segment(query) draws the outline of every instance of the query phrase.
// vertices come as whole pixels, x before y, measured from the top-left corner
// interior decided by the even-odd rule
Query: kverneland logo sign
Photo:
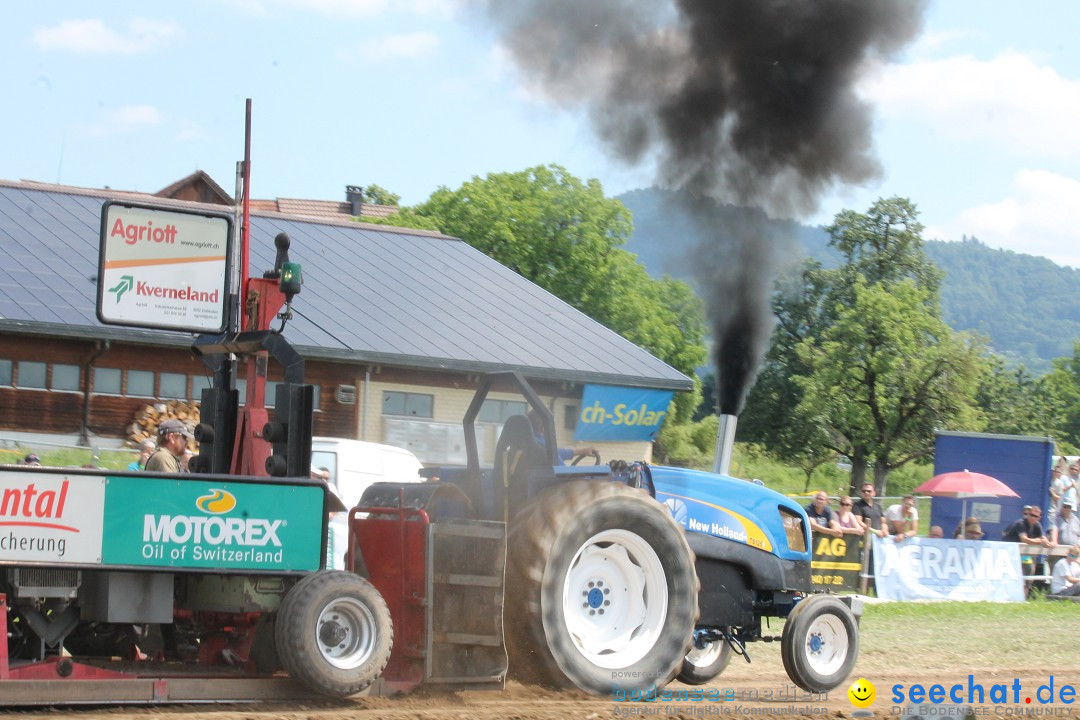
[[[208,291],[196,290],[190,287],[183,287],[179,288],[153,285],[144,281],[135,281],[132,275],[124,275],[118,284],[108,291],[115,294],[115,299],[118,304],[122,296],[134,287],[135,294],[140,296],[214,304],[218,303],[220,296],[220,290]]]
[[[220,301],[220,288],[213,291],[204,291],[196,290],[190,287],[175,287],[155,286],[143,281],[135,281],[135,295],[150,297],[215,304]]]

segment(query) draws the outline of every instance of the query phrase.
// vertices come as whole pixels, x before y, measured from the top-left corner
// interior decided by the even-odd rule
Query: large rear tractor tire
[[[728,641],[722,638],[716,639],[701,638],[695,637],[689,652],[685,656],[678,678],[681,682],[691,685],[702,685],[707,684],[722,673],[728,665],[732,656],[732,649]]]
[[[858,655],[859,643],[858,623],[847,605],[833,595],[811,595],[799,603],[788,616],[781,639],[781,653],[784,666],[790,679],[802,689],[817,693],[829,691],[841,685],[852,672]]]
[[[390,613],[381,595],[368,581],[354,574],[335,570],[323,570],[304,577],[287,593],[280,606],[275,624],[276,649],[282,664],[289,675],[315,692],[338,699],[353,695],[368,687],[382,672],[390,657],[393,635]]]
[[[612,482],[586,480],[566,483],[541,494],[515,518],[509,532],[506,589],[506,630],[511,672],[520,680],[562,688],[576,687],[595,694],[609,694],[616,690],[643,691],[668,684],[680,670],[689,647],[697,617],[698,580],[691,549],[668,511],[643,492]]]

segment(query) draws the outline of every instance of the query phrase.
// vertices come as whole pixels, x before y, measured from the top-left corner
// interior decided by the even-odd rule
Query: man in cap
[[[152,471],[178,473],[186,471],[181,460],[187,450],[188,440],[194,436],[184,423],[177,419],[167,419],[158,426],[158,449],[146,460],[145,471]]]
[[[1061,503],[1060,513],[1050,532],[1050,540],[1057,545],[1066,545],[1070,546],[1080,544],[1080,519],[1075,512],[1074,503],[1066,500]]]
[[[1074,545],[1068,548],[1066,556],[1058,561],[1053,568],[1051,583],[1051,591],[1053,595],[1072,597],[1080,596],[1080,547]]]
[[[36,466],[40,466],[41,462],[39,456],[36,454],[32,453],[25,456],[23,464],[27,465]]]

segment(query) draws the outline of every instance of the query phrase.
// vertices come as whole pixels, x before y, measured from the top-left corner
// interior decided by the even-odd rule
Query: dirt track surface
[[[734,699],[724,702],[620,702],[573,692],[556,692],[510,682],[504,692],[478,691],[438,694],[426,693],[395,697],[362,697],[342,702],[312,702],[264,704],[94,708],[34,708],[0,712],[0,720],[32,720],[70,717],[76,720],[123,720],[146,717],[155,720],[193,720],[200,717],[215,720],[478,720],[554,720],[565,718],[584,720],[629,717],[645,718],[804,717],[848,718],[855,709],[847,699],[847,684],[818,700],[810,700],[788,680],[780,661],[778,644],[751,646],[752,665],[737,657],[711,687],[721,694],[732,692]],[[986,705],[980,717],[1080,717],[1080,653],[1074,666],[1050,668],[1039,665],[1036,657],[1031,665],[1006,671],[982,667],[950,668],[932,658],[904,657],[900,647],[895,656],[862,656],[849,683],[862,676],[876,684],[878,697],[872,708],[875,718],[901,718],[903,714],[891,700],[893,685],[967,685],[969,674],[989,692],[990,685],[1021,682],[1020,704]],[[1052,676],[1058,688],[1067,683],[1078,689],[1076,705],[1025,705],[1023,701]],[[770,690],[775,700],[764,702],[759,699]],[[673,683],[671,690],[691,689]]]

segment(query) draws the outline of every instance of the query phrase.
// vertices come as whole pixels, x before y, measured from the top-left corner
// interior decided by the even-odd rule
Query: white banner
[[[878,597],[889,600],[941,600],[1023,602],[1025,597],[1018,546],[1014,543],[924,538],[912,538],[897,542],[892,537],[881,538],[874,536],[873,543],[875,586]]]
[[[37,471],[0,471],[0,563],[96,564],[101,562],[105,487],[106,479],[101,477],[67,475]]]

